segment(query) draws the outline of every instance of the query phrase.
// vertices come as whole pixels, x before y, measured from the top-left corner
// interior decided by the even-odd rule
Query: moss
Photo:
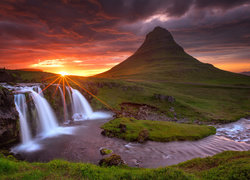
[[[100,153],[103,155],[106,155],[112,153],[113,151],[105,148],[101,148],[103,149],[100,149]]]
[[[120,156],[116,154],[113,154],[109,157],[107,157],[100,160],[99,165],[102,166],[114,166],[123,165],[125,164],[121,157],[122,156]]]

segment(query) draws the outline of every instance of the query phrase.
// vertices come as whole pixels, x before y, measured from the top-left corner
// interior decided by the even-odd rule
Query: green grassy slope
[[[121,63],[114,67],[108,71],[95,76],[96,77],[106,78],[133,79],[156,80],[166,81],[181,82],[209,83],[210,84],[233,84],[250,85],[250,77],[240,74],[233,73],[221,70],[217,68],[210,64],[203,63],[194,58],[186,53],[174,40],[171,34],[165,29],[158,27],[156,27],[153,31],[148,34],[144,42],[138,50],[130,57]]]
[[[242,117],[249,116],[250,114],[250,88],[246,88],[225,86],[197,85],[191,84],[174,83],[164,82],[150,82],[146,81],[130,82],[118,80],[110,80],[106,79],[101,81],[105,81],[112,83],[116,83],[118,85],[110,87],[104,86],[103,88],[99,88],[97,96],[112,107],[118,110],[121,108],[120,104],[124,102],[129,102],[149,105],[157,108],[159,113],[162,112],[170,117],[174,117],[173,113],[169,110],[173,107],[178,117],[183,117],[188,118],[191,120],[205,121],[228,122],[237,120]],[[161,94],[175,97],[175,103],[170,103],[155,98],[153,94]],[[93,107],[98,108],[105,107],[94,98],[91,103]],[[100,81],[99,79],[91,79],[91,81]]]
[[[7,158],[0,154],[0,179],[104,179],[144,179],[171,179],[176,180],[215,179],[213,180],[222,179],[239,179],[246,180],[250,178],[250,151],[240,152],[227,151],[212,157],[202,158],[198,158],[191,160],[172,166],[153,169],[137,168],[131,168],[127,166],[111,167],[100,167],[92,164],[72,163],[61,160],[54,160],[48,163],[28,163],[15,160],[12,156],[8,156]]]

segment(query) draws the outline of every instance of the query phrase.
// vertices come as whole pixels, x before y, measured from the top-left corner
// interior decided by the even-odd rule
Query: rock
[[[140,143],[142,143],[148,139],[149,132],[145,129],[143,130],[139,133],[139,135],[137,141]]]
[[[125,164],[121,157],[122,156],[120,156],[116,154],[113,154],[109,157],[107,157],[100,160],[99,165],[102,166],[114,166],[123,165]]]
[[[154,97],[160,100],[165,100],[169,102],[170,103],[176,102],[175,101],[174,97],[170,96],[166,96],[161,94],[154,94]]]
[[[126,132],[126,125],[124,124],[120,124],[119,127],[121,132]]]
[[[19,128],[18,124],[19,115],[16,109],[15,108],[14,100],[14,96],[12,92],[0,86],[0,147],[1,145],[6,146],[14,142],[18,142],[19,140]]]
[[[102,155],[106,155],[112,153],[113,151],[105,148],[101,148],[100,151],[100,152]]]

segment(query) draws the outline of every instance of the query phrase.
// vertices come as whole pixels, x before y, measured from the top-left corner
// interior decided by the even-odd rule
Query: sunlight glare
[[[58,73],[62,76],[68,75],[68,73],[66,72],[60,72]]]

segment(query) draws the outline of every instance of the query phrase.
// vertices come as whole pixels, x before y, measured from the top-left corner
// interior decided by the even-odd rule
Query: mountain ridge
[[[154,30],[148,33],[144,41],[134,54],[119,64],[115,66],[109,70],[103,73],[93,76],[96,77],[103,78],[126,79],[162,80],[168,81],[181,82],[191,82],[208,83],[237,84],[239,80],[241,84],[246,84],[250,85],[250,78],[246,77],[246,76],[218,69],[211,64],[201,62],[195,58],[185,52],[183,48],[175,42],[173,37],[169,31],[164,28],[158,26],[154,28]]]

